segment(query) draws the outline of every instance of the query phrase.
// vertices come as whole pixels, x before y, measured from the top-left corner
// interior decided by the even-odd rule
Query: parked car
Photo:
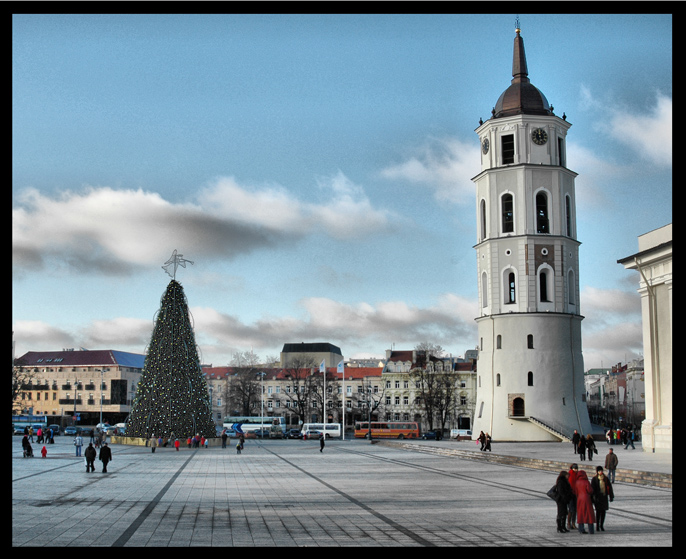
[[[258,438],[269,438],[270,436],[270,431],[267,429],[258,429],[254,431],[253,432],[255,437]]]
[[[460,440],[471,440],[472,431],[468,429],[452,429],[450,433],[450,438]]]
[[[319,439],[323,436],[322,435],[321,431],[315,430],[308,430],[303,433],[303,440],[312,439]]]
[[[80,429],[75,426],[69,426],[65,428],[64,433],[65,436],[75,436],[78,434],[79,430]]]
[[[82,437],[90,437],[94,432],[94,428],[90,427],[82,427],[80,433]]]
[[[441,431],[432,430],[424,433],[421,437],[422,439],[427,440],[441,440],[442,436],[440,432]]]
[[[290,429],[287,433],[286,437],[290,439],[301,439],[304,437],[303,436],[302,432],[298,429]]]

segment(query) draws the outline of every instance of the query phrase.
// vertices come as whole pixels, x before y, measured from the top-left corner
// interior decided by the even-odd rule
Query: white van
[[[315,430],[325,434],[325,439],[336,438],[341,438],[341,424],[337,423],[306,423],[302,425],[301,431],[304,435],[308,431]]]

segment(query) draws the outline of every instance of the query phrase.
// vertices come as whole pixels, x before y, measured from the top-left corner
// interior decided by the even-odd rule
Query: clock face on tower
[[[534,143],[538,145],[542,145],[546,143],[548,138],[547,134],[542,128],[537,128],[532,131],[532,139]]]
[[[482,150],[483,154],[487,154],[489,149],[489,142],[488,138],[485,138],[483,141],[482,146]]]

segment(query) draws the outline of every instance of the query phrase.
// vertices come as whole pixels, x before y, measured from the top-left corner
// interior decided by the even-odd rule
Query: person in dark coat
[[[586,438],[586,449],[588,457],[588,460],[592,460],[593,458],[594,453],[597,452],[596,449],[594,440],[591,435],[592,434],[588,434]]]
[[[586,440],[582,435],[577,446],[577,450],[579,457],[580,461],[584,461],[585,460],[586,448]]]
[[[107,474],[107,465],[112,459],[112,454],[110,449],[107,443],[103,443],[103,445],[100,450],[99,456],[99,460],[103,462],[103,468],[102,472]]]
[[[583,534],[594,534],[594,527],[596,520],[592,500],[593,490],[587,476],[586,471],[580,470],[577,475],[573,489],[576,496],[576,507],[578,531]],[[585,532],[584,524],[588,524],[589,532]]]
[[[90,443],[84,453],[84,455],[86,462],[86,471],[89,472],[94,471],[94,462],[97,454],[95,448],[93,447],[93,443]]]
[[[591,485],[593,492],[593,502],[595,507],[596,517],[596,528],[600,531],[604,531],[604,524],[606,513],[609,508],[609,502],[614,501],[614,495],[612,485],[608,477],[604,475],[603,468],[599,465],[596,469],[597,473],[591,480]]]
[[[568,504],[574,496],[568,480],[568,472],[563,470],[560,473],[556,481],[556,485],[558,497],[556,502],[557,506],[557,531],[560,532],[565,533],[569,531],[565,526],[568,513]]]
[[[581,438],[577,430],[575,430],[573,435],[572,437],[572,441],[574,450],[574,454],[577,454],[577,450],[580,438]]]
[[[33,453],[31,445],[29,441],[28,435],[24,435],[23,439],[22,440],[23,456],[26,457],[33,457]]]
[[[325,446],[325,436],[323,432],[320,437],[320,453],[322,452]]]

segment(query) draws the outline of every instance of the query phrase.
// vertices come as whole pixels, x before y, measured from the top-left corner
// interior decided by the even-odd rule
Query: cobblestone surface
[[[86,473],[83,458],[76,457],[70,438],[59,436],[42,459],[39,445],[34,444],[35,458],[22,458],[21,437],[12,437],[12,543],[14,547],[327,547],[507,546],[582,547],[672,546],[672,489],[618,482],[604,532],[588,535],[555,532],[555,504],[544,495],[557,476],[552,472],[419,451],[432,447],[473,450],[473,443],[449,441],[418,441],[410,448],[353,440],[329,441],[321,454],[318,441],[248,441],[241,456],[232,448],[186,449],[158,448],[154,454],[146,447],[112,445],[114,458],[105,474],[96,460],[96,473]],[[563,461],[576,458],[563,443],[494,445],[493,452]],[[649,455],[638,450],[617,449],[621,467],[671,472],[671,455]],[[599,444],[599,459],[580,465],[589,472],[604,462],[605,448]]]

